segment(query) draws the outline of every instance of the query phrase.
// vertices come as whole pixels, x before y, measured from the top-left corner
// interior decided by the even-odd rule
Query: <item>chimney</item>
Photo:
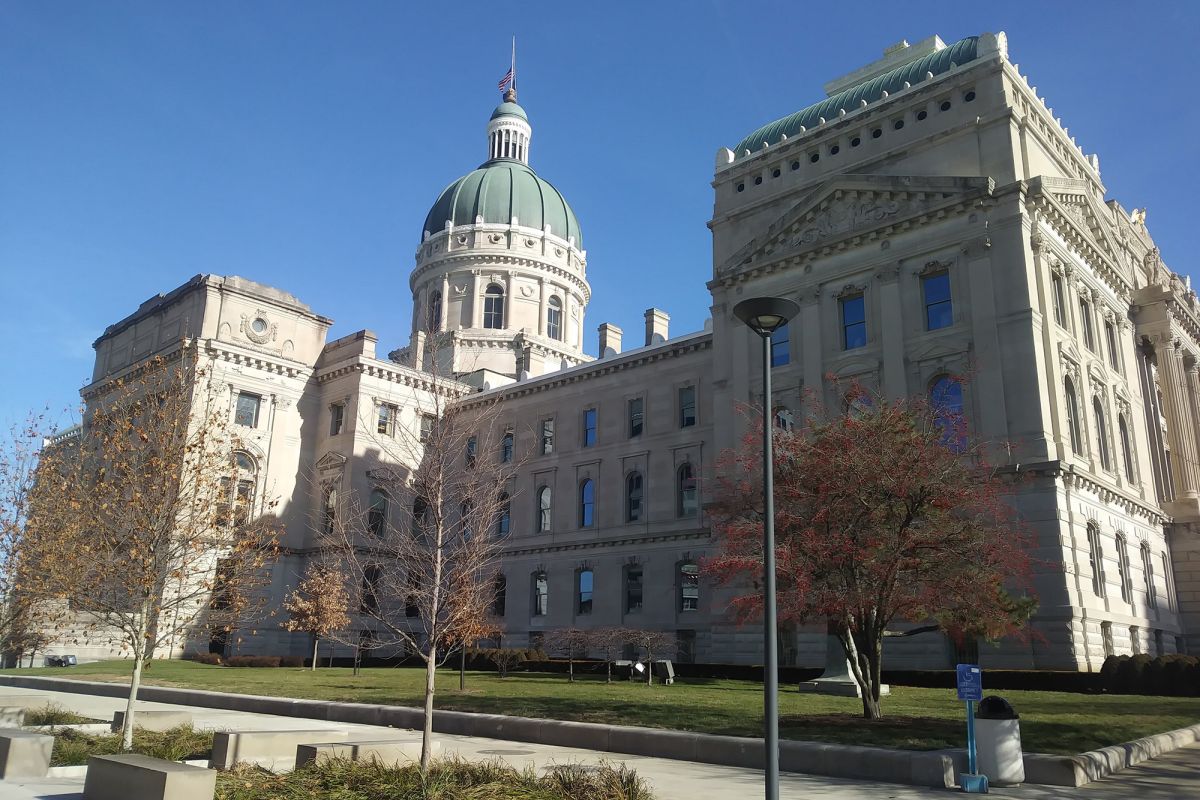
[[[666,312],[656,308],[650,308],[645,311],[645,342],[647,346],[665,342],[668,338],[668,325],[670,317]]]
[[[599,335],[599,357],[603,358],[616,355],[621,352],[622,340],[622,329],[611,323],[603,323],[598,327]]]

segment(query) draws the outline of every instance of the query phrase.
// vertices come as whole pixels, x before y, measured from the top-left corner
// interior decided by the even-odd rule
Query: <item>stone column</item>
[[[447,331],[448,310],[450,299],[450,287],[448,275],[443,275],[441,286],[441,298],[439,318],[436,322],[438,331]]]
[[[1200,498],[1200,476],[1197,469],[1197,445],[1191,410],[1187,396],[1186,371],[1184,367],[1182,351],[1178,340],[1171,339],[1165,342],[1159,352],[1159,362],[1162,372],[1161,381],[1169,413],[1168,421],[1175,464],[1175,471],[1179,484],[1179,495],[1189,498]]]
[[[793,320],[791,325],[799,325],[801,332],[801,351],[803,362],[803,374],[804,386],[807,391],[813,392],[815,397],[820,401],[824,400],[822,389],[823,383],[823,352],[821,340],[820,297],[820,288],[813,288],[801,294],[798,299],[801,303],[801,312],[798,320]]]
[[[1192,443],[1200,454],[1200,363],[1194,360],[1185,366],[1186,384],[1189,403],[1190,419],[1193,436]]]
[[[548,302],[547,293],[546,282],[544,278],[539,278],[539,306],[537,332],[544,337],[546,333],[547,303]]]
[[[895,400],[908,395],[905,369],[904,346],[905,340],[899,277],[900,264],[893,264],[879,270],[880,320],[880,329],[882,361],[882,382],[881,389],[885,397]]]
[[[472,295],[471,310],[472,328],[479,329],[483,327],[482,312],[482,305],[481,278],[479,270],[472,271],[471,288]]]
[[[505,293],[503,309],[504,317],[504,328],[509,329],[513,329],[512,303],[513,291],[512,273],[505,273],[504,283],[505,289]]]

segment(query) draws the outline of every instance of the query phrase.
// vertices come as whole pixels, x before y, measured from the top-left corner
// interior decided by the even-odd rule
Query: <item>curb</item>
[[[1040,754],[1024,754],[1025,782],[1051,785],[1077,787],[1193,743],[1200,740],[1200,724],[1198,724],[1071,756],[1060,756]]]

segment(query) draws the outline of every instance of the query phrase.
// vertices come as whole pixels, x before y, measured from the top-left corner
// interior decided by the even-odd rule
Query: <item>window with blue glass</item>
[[[591,614],[593,601],[594,575],[592,569],[582,569],[577,572],[578,580],[577,615],[583,615]]]
[[[590,479],[585,479],[580,486],[579,511],[580,528],[591,528],[594,524],[594,482]]]
[[[925,307],[927,330],[931,331],[950,326],[953,322],[953,315],[949,277],[948,273],[943,273],[922,277],[922,283]]]
[[[597,411],[594,407],[583,412],[583,436],[582,447],[591,447],[595,445],[596,441]]]
[[[930,390],[930,398],[936,414],[936,422],[944,432],[943,443],[956,452],[966,448],[965,420],[963,414],[963,396],[961,383],[949,376],[942,376],[934,381]]]
[[[786,323],[771,333],[771,364],[773,367],[787,364],[790,360],[789,335],[789,329]]]
[[[850,350],[865,346],[867,342],[865,315],[865,298],[861,294],[856,296],[843,298],[840,302],[841,319],[843,331],[843,350]]]

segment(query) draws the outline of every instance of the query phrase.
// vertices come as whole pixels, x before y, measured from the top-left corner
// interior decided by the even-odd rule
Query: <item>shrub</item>
[[[230,667],[256,667],[260,668],[269,667],[280,667],[282,659],[278,656],[248,656],[231,656],[225,660],[225,664]]]
[[[93,722],[90,718],[75,713],[56,703],[50,703],[43,708],[27,709],[24,719],[24,724],[28,726],[48,726],[81,724]]]
[[[279,666],[290,668],[303,668],[305,665],[305,658],[302,656],[281,656]]]
[[[1099,678],[1102,689],[1106,692],[1113,693],[1117,692],[1118,673],[1118,669],[1120,662],[1120,657],[1114,655],[1110,655],[1105,658],[1099,674]]]
[[[184,725],[165,731],[147,731],[137,727],[135,718],[133,752],[157,758],[176,761],[194,758],[206,758],[212,754],[213,731],[197,731],[190,725]],[[56,732],[51,761],[51,766],[85,765],[91,755],[113,755],[121,752],[121,733],[93,735],[81,733],[69,728]]]
[[[219,665],[222,663],[220,654],[201,652],[184,655],[184,659],[207,665]]]
[[[264,770],[243,766],[219,773],[215,800],[275,800],[282,797],[336,797],[340,800],[414,800],[464,798],[472,800],[654,800],[644,781],[626,767],[602,762],[599,766],[567,765],[550,766],[542,776],[532,768],[518,770],[499,761],[475,763],[455,759],[432,762],[428,776],[423,779],[417,766],[390,767],[371,762],[332,759],[318,764],[311,764],[284,775],[275,775]]]

